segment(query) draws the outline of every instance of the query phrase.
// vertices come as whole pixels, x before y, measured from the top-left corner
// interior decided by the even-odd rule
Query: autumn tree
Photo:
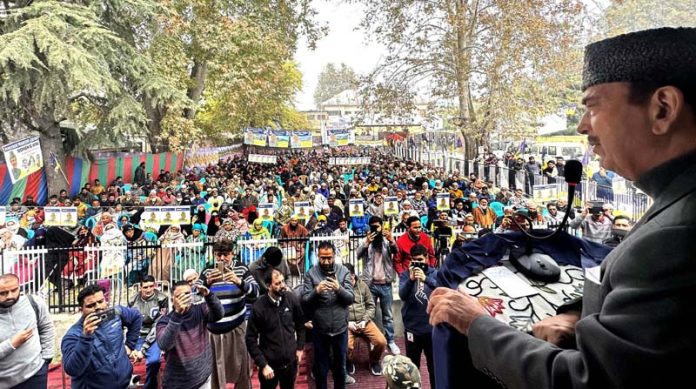
[[[607,37],[640,30],[662,27],[692,27],[696,26],[696,20],[693,15],[696,14],[696,0],[615,0],[603,9],[597,24],[599,27],[598,36]]]
[[[465,142],[467,157],[473,157],[477,146],[494,130],[509,135],[524,134],[533,130],[539,118],[560,108],[578,83],[581,63],[581,18],[584,8],[580,0],[541,1],[467,0],[442,0],[425,2],[410,0],[387,0],[381,1],[353,0],[364,5],[366,10],[361,25],[378,42],[384,45],[390,54],[365,80],[364,101],[377,109],[396,109],[412,100],[419,90],[427,92],[433,99],[456,102],[457,114],[452,120],[461,129]]]
[[[320,104],[339,93],[349,89],[355,89],[358,85],[358,78],[354,70],[343,62],[338,66],[333,63],[327,63],[319,74],[318,82],[313,95],[315,105],[319,108]]]

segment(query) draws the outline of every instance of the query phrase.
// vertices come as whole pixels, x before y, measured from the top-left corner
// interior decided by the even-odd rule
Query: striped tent
[[[24,202],[28,196],[33,196],[34,201],[40,204],[47,202],[48,194],[46,177],[43,169],[33,173],[17,182],[13,186],[6,164],[0,162],[0,204],[5,205],[9,204],[13,198],[18,197]]]

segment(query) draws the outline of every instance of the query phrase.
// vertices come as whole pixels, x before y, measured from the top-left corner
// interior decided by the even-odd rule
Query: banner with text
[[[354,165],[368,165],[371,161],[370,157],[330,157],[329,160],[329,165],[347,166]]]
[[[289,131],[283,130],[271,130],[268,137],[269,141],[269,146],[271,147],[284,148],[288,148],[290,143],[290,138]]]
[[[265,147],[267,144],[267,132],[265,129],[253,128],[246,128],[244,131],[244,144]]]
[[[291,137],[291,148],[309,148],[313,147],[313,143],[312,136],[311,132],[307,131],[293,131]]]
[[[43,162],[40,144],[39,137],[33,137],[3,145],[4,158],[8,165],[8,173],[13,184],[22,179],[39,170],[43,167]]]
[[[249,154],[248,157],[248,162],[253,163],[274,164],[276,164],[277,161],[277,157],[273,155],[250,154]]]

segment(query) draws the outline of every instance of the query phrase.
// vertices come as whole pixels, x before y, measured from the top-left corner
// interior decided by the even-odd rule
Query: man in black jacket
[[[288,293],[283,274],[276,269],[265,274],[265,283],[268,287],[268,293],[260,297],[253,306],[252,314],[247,326],[246,337],[246,346],[249,353],[259,368],[259,382],[262,389],[274,389],[279,383],[281,389],[293,389],[298,365],[302,357],[305,338],[304,319],[298,298],[292,293]]]

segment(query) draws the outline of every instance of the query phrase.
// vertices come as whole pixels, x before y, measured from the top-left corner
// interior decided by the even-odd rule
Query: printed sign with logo
[[[257,211],[260,218],[265,221],[273,221],[274,210],[274,206],[273,203],[259,203],[257,207]]]
[[[450,209],[450,197],[449,193],[438,193],[436,196],[437,211],[446,211]]]
[[[43,167],[43,160],[39,141],[39,137],[31,137],[4,145],[3,150],[4,155],[11,181],[13,184],[20,180],[37,171]]]
[[[364,216],[364,204],[363,200],[359,199],[350,199],[349,202],[349,213],[351,217],[360,217]]]
[[[398,215],[400,210],[399,207],[398,198],[394,196],[388,196],[390,197],[385,197],[384,206],[384,215],[387,216]]]
[[[312,216],[313,210],[309,202],[295,202],[294,205],[294,216],[296,216],[300,219],[305,220],[307,220]]]

